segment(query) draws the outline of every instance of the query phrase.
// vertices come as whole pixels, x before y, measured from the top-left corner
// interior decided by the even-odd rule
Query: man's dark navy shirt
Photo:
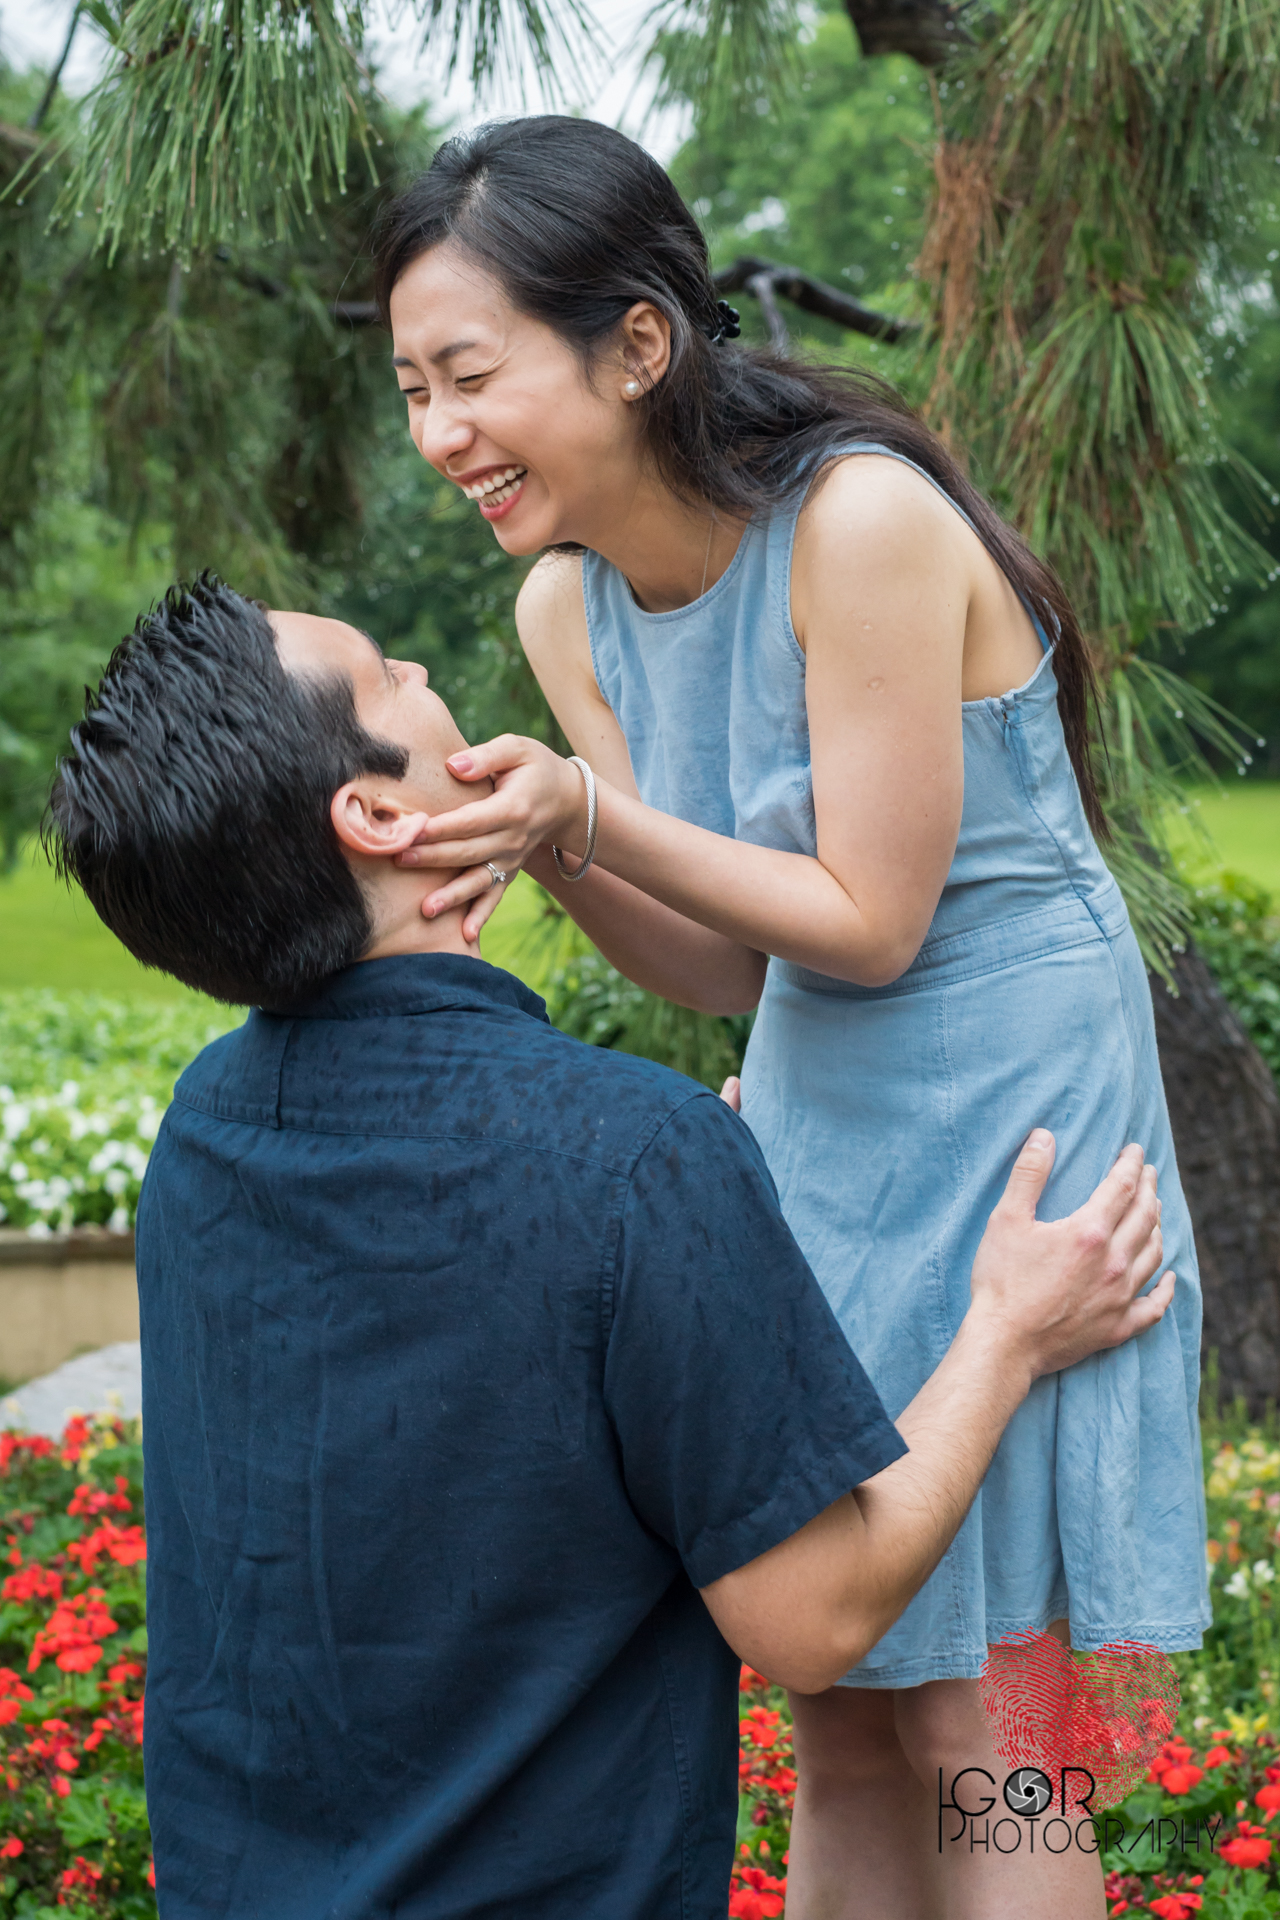
[[[180,1081],[146,1178],[138,1227],[150,1564],[146,1766],[161,1915],[274,1919],[723,1920],[735,1838],[737,1665],[696,1590],[757,1557],[904,1451],[792,1239],[750,1130],[713,1094],[654,1064],[581,1045],[548,1026],[541,1002],[508,974],[465,956],[423,955],[361,963],[285,1014],[258,1014],[202,1054]]]

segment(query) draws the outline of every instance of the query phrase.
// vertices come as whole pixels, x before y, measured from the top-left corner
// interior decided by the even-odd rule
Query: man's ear
[[[398,798],[388,794],[375,778],[363,777],[340,787],[331,799],[330,816],[339,841],[349,851],[372,857],[388,858],[410,847],[431,818],[423,811],[410,811]]]

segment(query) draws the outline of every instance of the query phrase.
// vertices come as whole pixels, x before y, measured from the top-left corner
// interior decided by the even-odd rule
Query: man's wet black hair
[[[277,1006],[298,998],[366,951],[374,932],[364,895],[341,849],[328,812],[333,792],[360,773],[402,778],[409,762],[404,749],[367,733],[357,718],[352,684],[343,676],[303,677],[284,670],[265,610],[206,572],[190,588],[174,587],[114,651],[96,692],[86,690],[86,706],[52,790],[44,841],[62,875],[79,883],[99,915],[135,957],[226,1003]]]

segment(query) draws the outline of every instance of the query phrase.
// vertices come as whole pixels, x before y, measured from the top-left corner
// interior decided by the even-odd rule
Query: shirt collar
[[[328,978],[315,993],[297,1001],[268,1009],[271,1013],[292,1018],[341,1019],[413,1015],[450,1009],[479,1012],[508,1007],[548,1023],[545,1001],[510,973],[471,956],[445,953],[421,953],[360,962]]]

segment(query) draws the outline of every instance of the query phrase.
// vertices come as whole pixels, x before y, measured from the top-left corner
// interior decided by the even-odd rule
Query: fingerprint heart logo
[[[979,1683],[996,1750],[1015,1780],[1037,1774],[1047,1782],[1061,1777],[1062,1768],[1085,1769],[1096,1782],[1096,1804],[1103,1808],[1117,1806],[1142,1781],[1158,1751],[1174,1730],[1181,1690],[1169,1657],[1152,1646],[1119,1641],[1085,1654],[1074,1654],[1050,1634],[1030,1632],[1012,1636],[990,1647]],[[1025,1815],[1037,1810],[1027,1805],[1014,1808]]]

